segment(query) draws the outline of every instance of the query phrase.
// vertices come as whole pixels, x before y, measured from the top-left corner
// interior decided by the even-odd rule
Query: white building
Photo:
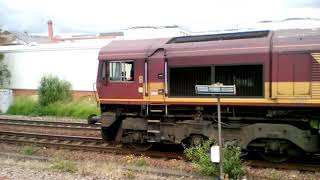
[[[99,50],[113,40],[130,39],[141,39],[154,38],[169,37],[187,35],[187,32],[176,26],[160,27],[137,27],[124,30],[122,36],[101,39],[98,35],[97,38],[93,37],[80,37],[78,36],[74,38],[70,37],[60,39],[53,36],[52,27],[52,21],[49,27],[49,36],[54,43],[42,44],[38,44],[33,42],[25,45],[0,46],[0,53],[5,54],[5,61],[7,62],[12,75],[10,88],[13,89],[15,95],[25,94],[23,95],[35,94],[41,78],[45,75],[52,74],[71,82],[73,89],[76,93],[76,95],[93,95],[93,84],[96,80],[98,64],[98,56]]]
[[[35,94],[41,78],[45,75],[51,74],[71,82],[73,89],[77,92],[81,92],[83,95],[92,94],[93,84],[96,79],[98,59],[97,61],[99,51],[101,47],[109,43],[111,40],[104,40],[91,44],[87,42],[67,43],[40,44],[31,46],[27,45],[4,46],[0,46],[0,53],[3,53],[12,75],[11,79],[10,88],[13,89],[15,94]]]

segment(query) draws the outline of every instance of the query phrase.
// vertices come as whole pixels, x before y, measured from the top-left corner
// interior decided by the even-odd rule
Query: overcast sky
[[[191,31],[205,31],[240,27],[249,25],[258,21],[269,20],[282,20],[288,18],[305,17],[316,18],[320,18],[320,0],[267,0],[263,1],[255,0],[180,0],[115,0],[0,0],[0,28],[4,29],[34,33],[47,32],[47,20],[52,19],[54,23],[54,28],[56,32],[104,32],[123,29],[133,26],[146,26],[179,25]]]

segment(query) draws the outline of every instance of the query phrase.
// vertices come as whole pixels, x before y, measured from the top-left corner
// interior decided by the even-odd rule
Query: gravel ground
[[[30,160],[24,161],[19,161],[12,159],[4,158],[0,158],[0,180],[8,180],[12,179],[17,180],[55,180],[62,180],[60,179],[69,180],[89,180],[112,179],[193,179],[192,177],[190,178],[182,176],[181,177],[171,176],[165,176],[155,175],[150,173],[146,173],[124,170],[118,167],[107,164],[100,164],[100,165],[89,163],[78,163],[78,171],[73,173],[69,172],[65,172],[54,169],[49,162],[31,161]]]
[[[54,148],[38,147],[33,147],[34,154],[33,155],[51,158],[60,157],[70,160],[75,161],[79,161],[110,162],[114,162],[122,164],[134,164],[138,161],[144,161],[146,166],[160,168],[165,169],[165,168],[173,170],[188,172],[192,172],[192,167],[191,163],[183,160],[171,159],[170,160],[166,159],[160,159],[147,157],[143,156],[125,155],[109,153],[97,152],[82,151],[74,150],[58,150]],[[14,145],[4,143],[0,143],[1,152],[13,153],[20,154],[24,154],[24,146]]]
[[[51,164],[48,162],[35,163],[35,161],[16,161],[9,159],[0,158],[0,180],[7,179],[61,179],[62,176],[65,179],[198,179],[194,177],[182,177],[177,176],[171,177],[163,176],[146,172],[139,172],[128,170],[124,170],[123,167],[130,166],[145,169],[155,169],[160,170],[160,172],[172,171],[181,174],[188,174],[193,171],[191,163],[180,160],[171,159],[171,160],[148,158],[150,157],[127,155],[119,155],[106,153],[88,152],[78,151],[58,150],[50,148],[35,147],[35,155],[51,158],[61,157],[74,162],[80,162],[77,167],[80,167],[76,173],[71,173],[61,172],[50,169]],[[259,168],[245,167],[247,179],[284,180],[315,180],[320,179],[320,172],[304,172],[292,170],[283,170],[268,168]],[[6,152],[23,155],[22,146],[4,144],[0,143],[1,152]],[[145,163],[143,166],[136,166],[136,161],[142,158]],[[208,179],[207,177],[203,177],[204,179]]]

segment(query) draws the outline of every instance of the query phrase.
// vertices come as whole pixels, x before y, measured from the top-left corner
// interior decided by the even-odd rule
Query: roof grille
[[[263,31],[255,31],[247,32],[227,33],[219,34],[203,35],[189,36],[175,37],[171,39],[166,43],[168,44],[183,43],[194,42],[198,42],[213,41],[226,40],[243,39],[258,38],[267,37],[270,31],[269,30],[265,30]]]

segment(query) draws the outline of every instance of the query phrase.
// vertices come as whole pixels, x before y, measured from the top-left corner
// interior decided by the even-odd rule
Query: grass
[[[33,115],[38,107],[39,106],[36,101],[31,97],[22,96],[15,98],[14,102],[9,108],[7,112],[7,114],[20,115]]]
[[[60,160],[55,160],[52,165],[51,167],[52,169],[64,172],[77,172],[78,170],[78,168],[76,163],[68,160],[58,159]]]
[[[126,179],[135,179],[135,173],[132,171],[126,171],[128,172],[124,172],[123,175]]]
[[[78,171],[78,167],[77,163],[73,162],[74,161],[67,160],[65,159],[65,155],[64,151],[60,150],[56,152],[54,156],[55,157],[50,168],[54,170],[57,170],[63,172],[72,172],[74,173]]]
[[[22,148],[22,152],[24,155],[28,155],[29,156],[33,155],[36,151],[35,147],[32,145],[27,145]]]
[[[138,158],[135,163],[135,165],[140,166],[145,166],[146,164],[146,160],[143,158]]]
[[[130,165],[140,166],[140,167],[148,165],[147,164],[147,159],[150,158],[143,155],[139,156],[135,156],[131,154],[131,155],[126,156],[125,159],[126,157],[126,162]]]
[[[36,99],[31,97],[22,96],[20,97],[16,97],[14,103],[10,107],[7,112],[7,114],[17,115],[38,116],[50,116],[65,117],[69,117],[85,119],[91,114],[99,114],[99,109],[96,105],[96,102],[92,101],[80,100],[74,100],[67,102],[63,102],[61,101],[50,104],[46,106],[40,106]]]

